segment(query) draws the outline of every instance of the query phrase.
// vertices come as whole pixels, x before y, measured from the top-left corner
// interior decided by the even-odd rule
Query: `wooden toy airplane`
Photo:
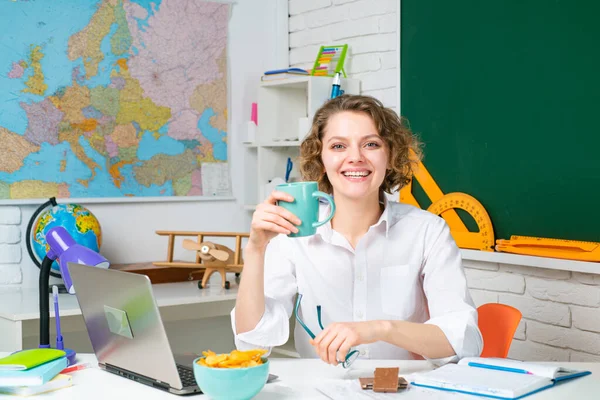
[[[157,266],[187,268],[198,270],[204,269],[204,274],[202,280],[198,282],[198,288],[201,289],[206,287],[212,274],[216,272],[220,273],[222,280],[222,287],[226,289],[230,289],[230,282],[226,280],[226,272],[235,272],[238,277],[243,267],[242,253],[241,246],[242,238],[248,238],[250,233],[224,232],[207,232],[169,231],[155,231],[159,235],[169,237],[167,256],[167,261],[163,262],[152,262]],[[196,241],[188,239],[183,239],[183,249],[190,250],[196,252],[196,262],[191,262],[173,261],[174,245],[175,237],[196,237]],[[205,241],[205,237],[235,238],[236,242],[235,251],[230,249],[226,246],[209,241]]]
[[[488,251],[493,251],[494,241],[494,235],[492,223],[488,213],[480,202],[470,195],[463,193],[457,193],[444,194],[439,187],[421,161],[419,161],[413,175],[428,196],[432,203],[427,210],[442,217],[447,223],[454,239],[460,248],[474,249]],[[409,204],[422,208],[412,194],[412,180],[407,185],[401,189],[399,197],[401,202]],[[479,232],[470,232],[458,214],[454,209],[462,209],[471,215],[479,228]],[[410,156],[415,156],[413,151]]]

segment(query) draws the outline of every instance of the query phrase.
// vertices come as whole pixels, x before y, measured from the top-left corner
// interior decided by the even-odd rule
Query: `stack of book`
[[[55,390],[72,385],[72,379],[70,375],[61,374],[60,372],[67,367],[68,363],[65,352],[61,350],[47,348],[38,349],[22,350],[0,359],[0,393],[22,396],[28,396]]]

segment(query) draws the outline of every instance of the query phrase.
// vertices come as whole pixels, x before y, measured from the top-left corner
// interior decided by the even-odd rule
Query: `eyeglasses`
[[[302,297],[302,294],[298,294],[295,306],[295,311],[296,319],[312,339],[315,339],[316,335],[309,329],[299,316],[298,312]],[[340,361],[336,356],[336,360],[345,368],[347,368],[358,358],[359,352],[358,350],[351,350],[346,356],[344,361]],[[318,323],[321,329],[324,330],[321,319],[321,304],[316,306],[317,311]]]

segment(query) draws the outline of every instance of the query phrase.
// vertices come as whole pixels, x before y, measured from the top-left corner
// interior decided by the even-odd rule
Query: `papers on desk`
[[[316,390],[332,400],[345,400],[349,399],[364,400],[390,400],[390,396],[395,395],[388,393],[378,393],[371,390],[363,390],[359,384],[358,379],[344,380],[337,379],[335,380],[331,380],[325,381],[317,386]]]

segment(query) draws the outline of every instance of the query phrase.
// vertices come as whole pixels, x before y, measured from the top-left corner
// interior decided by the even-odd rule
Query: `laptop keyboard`
[[[191,368],[183,366],[178,364],[177,367],[178,373],[184,387],[195,386],[197,385],[194,375],[193,371]]]

